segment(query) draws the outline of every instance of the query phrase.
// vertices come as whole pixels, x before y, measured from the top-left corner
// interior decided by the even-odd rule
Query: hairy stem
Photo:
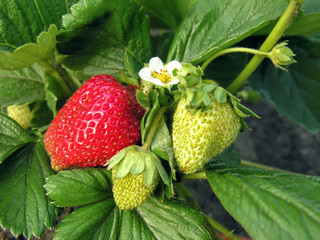
[[[166,112],[167,108],[168,107],[162,107],[158,112],[155,117],[150,128],[146,138],[143,144],[142,149],[144,150],[148,150],[150,147],[155,133],[158,126],[160,120],[164,113]]]
[[[263,52],[259,50],[249,48],[241,47],[233,47],[235,48],[231,48],[225,49],[215,54],[209,58],[203,63],[201,67],[203,71],[204,71],[207,66],[215,59],[225,54],[230,53],[240,52],[244,53],[248,53],[267,57],[271,54],[268,52]]]
[[[233,231],[231,231],[223,226],[218,222],[211,218],[207,216],[207,219],[211,226],[227,237],[232,240],[240,240],[240,239],[237,235],[233,234]]]
[[[286,9],[269,35],[261,46],[259,50],[263,52],[269,52],[277,42],[282,36],[284,32],[287,28],[296,14],[299,8],[304,1],[305,0],[290,0],[288,7]],[[228,91],[232,93],[236,92],[245,82],[257,68],[265,57],[266,56],[260,55],[255,55],[239,75],[227,88]]]

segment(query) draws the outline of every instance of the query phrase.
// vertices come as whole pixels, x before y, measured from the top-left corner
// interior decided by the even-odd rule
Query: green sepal
[[[119,179],[125,177],[130,171],[131,167],[134,163],[138,157],[135,153],[131,154],[130,155],[131,151],[127,151],[127,153],[126,155],[118,165],[117,168],[115,176],[116,179]]]
[[[214,97],[217,102],[220,103],[225,103],[227,100],[227,91],[223,88],[219,86],[214,90],[213,94],[214,92]]]
[[[144,159],[140,158],[137,158],[135,164],[131,166],[130,171],[131,174],[135,175],[139,174],[144,171],[145,167],[145,163]]]
[[[169,185],[170,185],[170,181],[171,182],[168,175],[161,162],[162,161],[158,161],[157,166],[158,171],[160,176],[164,183],[164,184]]]
[[[112,169],[115,166],[125,157],[127,153],[127,149],[131,147],[132,146],[125,148],[120,151],[109,160],[105,165],[106,167],[108,164],[108,170]]]
[[[253,112],[253,111],[241,104],[241,100],[237,98],[233,95],[231,93],[227,92],[234,109],[238,116],[242,117],[246,117],[251,116],[259,119],[262,118]]]
[[[240,117],[240,131],[243,132],[246,130],[251,130],[251,128],[249,128],[244,119],[245,118]]]
[[[145,156],[145,165],[144,176],[144,180],[147,186],[149,187],[153,186],[152,185],[155,181],[157,177],[157,164],[156,164],[159,160],[157,156],[153,153],[151,153],[147,156]]]
[[[204,92],[209,93],[213,91],[217,86],[218,85],[212,84],[203,84],[201,90]]]
[[[159,174],[165,184],[169,184],[169,178],[160,160],[156,154],[149,151],[150,150],[145,150],[139,146],[134,145],[126,148],[122,150],[108,161],[108,171],[117,166],[115,174],[115,178],[118,179],[125,177],[127,174],[131,173],[132,175],[136,175],[144,173],[144,180],[147,186],[150,187],[156,182]]]

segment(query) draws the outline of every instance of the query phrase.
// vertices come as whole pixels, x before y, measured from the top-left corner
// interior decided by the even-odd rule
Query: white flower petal
[[[154,78],[150,81],[156,85],[163,86],[164,86],[167,85],[162,82],[157,78]]]
[[[173,61],[172,61],[169,63],[168,64],[166,68],[168,72],[168,73],[172,74],[172,72],[175,68],[176,69],[180,70],[182,68],[182,64],[179,62],[175,60]]]
[[[144,68],[139,71],[139,75],[141,79],[148,81],[148,80],[152,79],[151,73],[150,69],[146,67],[147,68]]]
[[[166,85],[172,85],[180,83],[179,82],[178,78],[175,78]]]
[[[149,68],[151,72],[155,72],[155,71],[159,73],[162,68],[163,70],[163,63],[159,57],[154,57],[150,59],[149,64]]]

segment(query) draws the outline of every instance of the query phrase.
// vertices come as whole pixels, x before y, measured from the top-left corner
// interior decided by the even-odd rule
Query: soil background
[[[312,134],[300,126],[294,123],[287,117],[279,115],[273,105],[265,101],[261,101],[256,103],[243,103],[263,118],[259,119],[251,118],[246,119],[247,124],[253,130],[240,133],[235,143],[235,149],[239,152],[242,159],[260,163],[289,171],[305,174],[320,176],[320,133]],[[235,230],[235,233],[243,236],[247,236],[245,230],[227,213],[214,194],[209,185],[206,181],[197,182],[195,181],[188,181],[184,183],[198,202],[203,211],[211,217],[219,222],[230,230]],[[0,229],[0,240],[11,240],[16,239],[7,231],[5,232]],[[53,239],[54,230],[47,230],[41,239],[46,240]],[[19,236],[17,240],[24,240],[24,236]]]

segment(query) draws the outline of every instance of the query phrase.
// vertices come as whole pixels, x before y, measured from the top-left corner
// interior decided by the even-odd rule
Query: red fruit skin
[[[57,171],[65,169],[103,166],[108,160],[122,149],[126,147],[137,143],[140,138],[140,121],[143,108],[137,111],[137,101],[129,91],[132,91],[131,87],[123,87],[114,77],[107,75],[99,75],[93,77],[84,83],[69,99],[52,122],[45,135],[44,142],[47,151],[51,159],[52,168]],[[128,92],[127,88],[131,88]]]

